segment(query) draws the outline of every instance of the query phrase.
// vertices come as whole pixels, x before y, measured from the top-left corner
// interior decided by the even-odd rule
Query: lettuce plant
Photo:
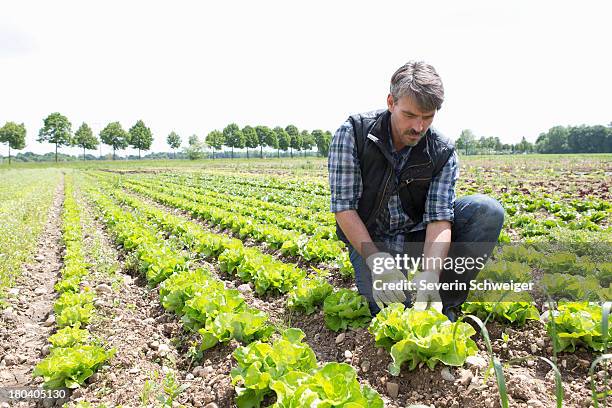
[[[283,377],[293,371],[307,372],[317,367],[316,357],[314,352],[308,344],[302,342],[305,336],[301,329],[291,328],[282,332],[282,337],[271,343],[256,341],[246,346],[237,348],[232,355],[238,364],[231,372],[232,382],[235,386],[237,395],[236,403],[239,408],[259,406],[266,395],[272,394],[270,383]]]
[[[323,276],[313,276],[301,280],[294,289],[290,291],[287,301],[287,306],[291,309],[300,311],[306,314],[311,314],[315,311],[317,306],[322,304],[325,299],[332,293],[333,289],[332,285],[327,282]]]
[[[382,408],[384,404],[378,393],[367,385],[360,385],[356,377],[355,369],[349,365],[344,363],[331,362],[309,373],[293,371],[273,383],[270,387],[276,392],[277,401],[272,407],[277,408],[312,407]]]
[[[327,327],[334,331],[346,330],[348,327],[355,328],[366,327],[371,319],[371,315],[367,301],[363,296],[354,291],[347,289],[341,289],[336,292],[326,297],[323,305],[324,319]]]
[[[602,307],[594,303],[580,302],[563,302],[558,305],[557,310],[552,311],[552,315],[547,320],[546,328],[553,340],[553,346],[556,352],[565,351],[574,352],[579,345],[595,351],[603,351],[605,346],[602,331]],[[612,338],[612,325],[609,325],[607,337],[608,341]]]
[[[377,345],[385,348],[390,351],[393,361],[388,368],[392,375],[398,375],[403,362],[408,362],[409,371],[414,369],[421,363],[425,363],[431,370],[440,362],[446,365],[455,366],[463,365],[467,357],[477,353],[477,345],[470,337],[477,333],[469,324],[462,322],[451,323],[446,316],[431,309],[422,311],[406,308],[403,304],[395,303],[383,309],[372,321],[368,329],[373,335]]]
[[[496,321],[514,323],[518,325],[524,325],[527,320],[539,320],[540,316],[536,307],[530,302],[525,302],[521,301],[515,302],[511,301],[491,302],[478,301],[476,302],[465,302],[462,306],[462,311],[467,314],[473,314],[482,319],[486,319],[490,314]]]
[[[114,349],[106,350],[100,347],[91,345],[77,345],[73,347],[59,348],[52,349],[50,354],[37,365],[33,372],[33,377],[42,376],[44,379],[44,387],[50,389],[65,388],[77,388],[84,384],[85,380],[91,376],[97,369],[103,363],[114,355]]]

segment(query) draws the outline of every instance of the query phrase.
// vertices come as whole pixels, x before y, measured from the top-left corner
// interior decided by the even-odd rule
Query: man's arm
[[[427,226],[423,252],[424,260],[423,271],[416,276],[415,280],[418,286],[414,308],[418,310],[423,310],[430,307],[442,313],[443,305],[438,291],[430,285],[439,282],[441,271],[450,246],[451,238],[451,226],[454,219],[454,208],[455,194],[454,189],[458,175],[457,154],[454,152],[440,172],[433,178],[429,188],[423,221]]]
[[[451,240],[451,223],[448,221],[433,221],[427,225],[425,241],[423,251],[424,261],[424,270],[433,272],[439,276],[441,272],[441,267],[448,253]]]
[[[351,244],[365,260],[367,258],[372,254],[379,251],[373,243],[370,235],[361,219],[355,210],[347,210],[345,211],[335,213],[335,217],[337,222]]]
[[[439,276],[441,269],[441,264],[447,256],[451,241],[451,228],[454,217],[455,186],[459,173],[458,158],[456,152],[454,152],[442,169],[431,182],[428,194],[423,221],[427,224],[423,255],[424,255],[424,262],[428,262],[424,270],[435,272]]]
[[[331,210],[334,214],[339,226],[355,250],[365,259],[373,252],[377,252],[370,235],[356,211],[362,191],[362,183],[360,167],[354,140],[354,132],[351,122],[347,120],[336,132],[331,142],[328,161],[329,179],[331,194]]]

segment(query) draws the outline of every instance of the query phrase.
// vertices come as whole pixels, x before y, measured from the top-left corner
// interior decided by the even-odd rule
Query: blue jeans
[[[454,221],[451,228],[452,240],[447,257],[454,260],[462,257],[475,259],[479,257],[489,258],[497,242],[504,220],[504,210],[500,203],[491,197],[480,194],[476,194],[456,199],[454,207]],[[374,302],[372,294],[372,278],[370,270],[361,256],[353,247],[349,245],[350,260],[354,268],[356,283],[359,293],[367,298],[372,315],[376,315],[381,309]],[[476,277],[481,268],[472,266],[459,273],[451,269],[443,269],[440,278],[440,282],[465,282],[469,288],[469,282]],[[405,247],[404,252],[413,257],[421,256],[425,239],[426,229],[409,233],[405,237]],[[440,294],[443,304],[443,313],[449,308],[455,308],[461,306],[467,298],[469,290],[456,290],[448,291],[440,290]],[[406,299],[405,306],[411,306],[410,299]]]

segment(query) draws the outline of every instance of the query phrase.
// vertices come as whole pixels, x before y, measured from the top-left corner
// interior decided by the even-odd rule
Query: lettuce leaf
[[[326,297],[323,308],[324,312],[324,319],[327,327],[334,331],[344,330],[348,327],[355,328],[366,327],[371,319],[371,315],[367,301],[363,296],[354,291],[347,289],[341,289],[336,292]]]

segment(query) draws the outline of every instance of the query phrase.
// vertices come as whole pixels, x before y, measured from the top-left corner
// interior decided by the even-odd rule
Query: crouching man
[[[499,236],[504,218],[504,209],[495,199],[479,194],[455,199],[455,185],[458,178],[458,157],[452,142],[431,127],[435,114],[441,107],[444,95],[442,81],[432,66],[422,62],[409,61],[392,75],[386,110],[351,115],[335,133],[330,148],[328,165],[331,194],[331,210],[335,215],[338,235],[348,246],[359,292],[368,299],[373,316],[384,306],[397,301],[411,307],[408,288],[416,289],[415,308],[422,309],[433,307],[454,321],[461,305],[468,297],[468,289],[446,289],[438,284],[462,282],[469,284],[483,266],[483,262],[473,261],[459,269],[443,260],[484,259],[489,257]],[[414,259],[421,258],[415,278],[408,282],[405,269],[396,262],[398,254]]]

